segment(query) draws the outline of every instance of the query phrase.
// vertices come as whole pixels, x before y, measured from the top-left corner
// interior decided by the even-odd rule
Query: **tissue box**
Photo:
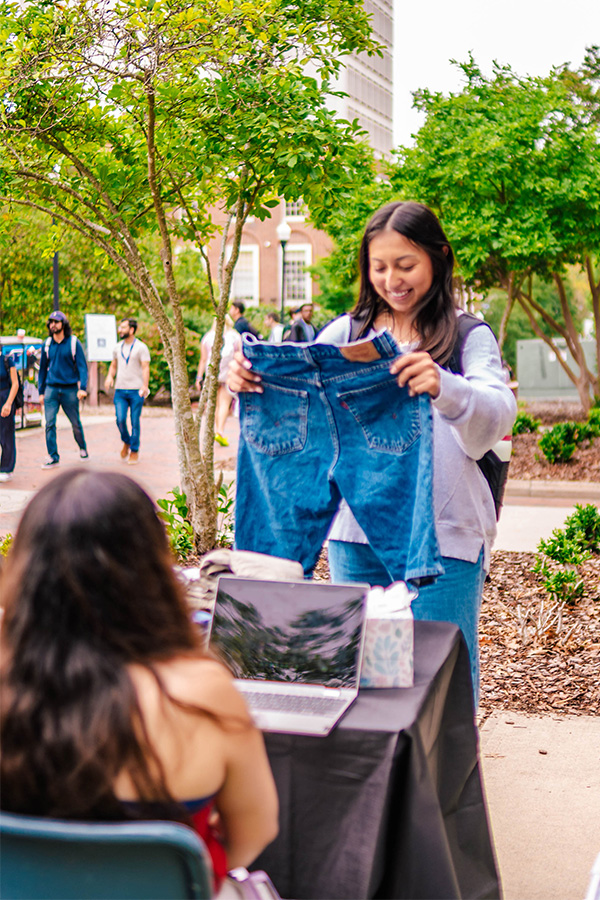
[[[411,687],[414,682],[414,624],[411,610],[405,610],[401,615],[396,614],[392,617],[371,618],[367,614],[365,643],[360,682],[361,687],[377,688],[396,687]]]

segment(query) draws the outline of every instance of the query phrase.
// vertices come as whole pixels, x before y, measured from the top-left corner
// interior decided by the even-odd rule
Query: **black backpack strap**
[[[360,319],[350,316],[351,324],[349,342],[353,342],[358,340],[360,336],[360,333],[364,326],[364,320]]]
[[[463,346],[467,336],[474,328],[481,326],[487,327],[493,332],[488,323],[469,313],[463,313],[457,317],[457,325],[458,327],[457,336],[450,359],[445,363],[444,368],[456,374],[463,374],[462,357]]]

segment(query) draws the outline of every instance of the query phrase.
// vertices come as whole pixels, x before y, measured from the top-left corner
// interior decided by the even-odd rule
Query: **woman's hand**
[[[11,414],[12,408],[12,404],[7,401],[2,407],[0,413],[1,417],[7,417]]]
[[[428,352],[422,351],[408,352],[396,359],[390,367],[390,371],[393,375],[397,375],[397,382],[400,387],[408,386],[410,397],[418,394],[429,393],[432,399],[436,398],[440,391],[440,379],[439,368]]]
[[[234,392],[250,392],[263,393],[263,388],[261,382],[261,377],[253,372],[251,366],[251,362],[243,355],[241,351],[236,351],[233,359],[230,364],[228,372],[227,387]]]

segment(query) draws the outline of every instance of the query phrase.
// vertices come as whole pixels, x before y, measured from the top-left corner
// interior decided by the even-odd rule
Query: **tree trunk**
[[[587,368],[583,355],[576,354],[575,361],[580,369],[578,375],[572,370],[563,358],[561,349],[556,345],[552,339],[543,332],[535,318],[529,304],[527,297],[518,292],[516,298],[526,313],[532,327],[537,336],[545,342],[555,354],[559,364],[563,369],[565,373],[577,389],[582,407],[587,417],[591,406],[591,392],[595,388],[597,381]]]
[[[501,351],[506,337],[506,333],[509,319],[514,306],[515,298],[513,289],[514,285],[514,273],[510,272],[508,276],[507,283],[505,287],[507,296],[507,302],[503,312],[499,328],[498,343]]]

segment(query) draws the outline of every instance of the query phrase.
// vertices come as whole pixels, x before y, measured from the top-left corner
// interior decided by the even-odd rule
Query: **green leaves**
[[[469,283],[476,280],[480,289],[506,280],[509,273],[544,273],[578,259],[585,246],[597,245],[600,237],[597,222],[590,234],[590,214],[600,199],[597,129],[589,124],[563,70],[557,70],[545,78],[518,77],[510,68],[496,65],[492,77],[483,76],[472,57],[460,66],[468,82],[462,93],[447,96],[426,91],[418,92],[414,104],[428,115],[413,148],[404,149],[391,176],[397,190],[438,208],[456,249],[463,276]],[[580,220],[570,212],[580,207]]]

